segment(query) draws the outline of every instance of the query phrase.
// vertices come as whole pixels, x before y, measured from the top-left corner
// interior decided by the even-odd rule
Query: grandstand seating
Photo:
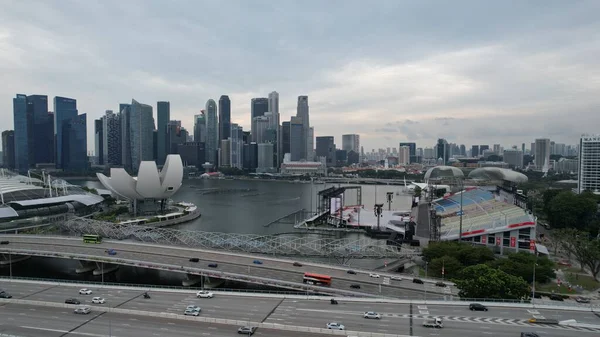
[[[496,200],[494,194],[488,191],[477,189],[472,189],[463,192],[463,233],[467,233],[473,231],[483,229],[491,229],[499,227],[503,227],[513,224],[533,221],[533,217],[523,209],[517,206],[502,201]],[[460,216],[458,213],[460,209],[460,193],[440,199],[434,201],[434,206],[438,213],[442,218],[442,223],[441,234],[442,238],[448,236],[458,235],[460,224]]]

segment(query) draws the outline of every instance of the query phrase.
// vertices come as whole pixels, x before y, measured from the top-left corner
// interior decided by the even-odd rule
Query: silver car
[[[79,307],[74,310],[74,313],[77,314],[89,314],[91,312],[91,308],[86,306],[87,307]]]
[[[365,312],[363,316],[368,319],[381,319],[381,315],[378,313],[374,312],[370,311],[372,312]]]

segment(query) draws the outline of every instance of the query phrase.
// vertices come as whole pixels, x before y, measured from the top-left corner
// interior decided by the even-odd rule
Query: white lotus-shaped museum
[[[137,177],[132,177],[122,168],[111,168],[109,177],[97,172],[97,176],[102,184],[109,190],[118,195],[131,200],[156,199],[166,199],[170,197],[178,191],[182,184],[183,174],[183,165],[180,155],[168,155],[161,171],[159,173],[155,161],[141,161]]]

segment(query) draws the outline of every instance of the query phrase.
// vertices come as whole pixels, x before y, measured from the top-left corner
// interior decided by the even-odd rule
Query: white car
[[[184,315],[199,316],[200,311],[201,313],[201,308],[197,306],[193,305],[189,305],[184,312]]]
[[[333,322],[329,323],[327,323],[327,329],[341,330],[345,330],[345,326],[339,323]]]
[[[215,295],[211,292],[207,291],[198,291],[196,295],[198,299],[199,298],[213,298],[214,296]]]
[[[92,290],[84,288],[79,290],[79,294],[84,295],[90,295],[92,294]]]
[[[105,299],[100,297],[95,297],[92,299],[92,303],[97,304],[103,304],[105,303]]]
[[[91,312],[91,308],[89,307],[79,307],[74,310],[75,315],[76,314],[89,314]]]
[[[199,306],[193,305],[189,305],[186,307],[186,311],[189,310],[201,311],[201,308]]]
[[[391,280],[395,280],[399,281],[403,280],[403,278],[399,276],[391,276],[391,278],[390,276]]]
[[[371,273],[370,272],[369,277],[374,278],[380,278],[380,275],[378,274]]]
[[[372,312],[365,312],[364,314],[364,318],[371,319],[381,319],[381,315],[378,313],[374,312],[370,311]]]

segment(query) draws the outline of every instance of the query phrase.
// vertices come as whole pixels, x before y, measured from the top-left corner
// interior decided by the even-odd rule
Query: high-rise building
[[[56,96],[53,100],[54,110],[54,125],[55,147],[55,162],[57,168],[62,168],[63,163],[62,152],[63,145],[62,144],[62,129],[63,121],[71,119],[77,117],[78,113],[76,100],[71,98],[61,97]]]
[[[205,110],[201,110],[200,114],[194,116],[194,127],[193,134],[195,143],[196,142],[202,142],[202,143],[206,142],[206,119]]]
[[[213,99],[209,99],[206,104],[206,145],[205,143],[207,161],[216,166],[218,166],[217,159],[217,150],[219,146],[218,124],[217,115],[217,107],[216,103]]]
[[[231,135],[231,103],[229,97],[226,95],[222,95],[219,100],[218,105],[218,112],[219,134],[219,140],[227,140]]]
[[[27,106],[28,116],[32,116],[32,132],[30,135],[30,145],[33,144],[33,146],[29,148],[30,154],[33,154],[33,163],[29,162],[32,165],[43,163],[55,163],[54,150],[54,114],[48,111],[48,97],[45,95],[31,95],[27,97]]]
[[[535,155],[535,142],[532,142],[530,145],[530,154]]]
[[[195,166],[198,168],[202,168],[202,166],[205,162],[205,154],[204,143],[200,142],[185,142],[187,143],[177,145],[177,153],[180,155],[185,167],[186,166]]]
[[[244,132],[242,127],[235,123],[231,123],[231,138],[230,136],[231,143],[231,152],[230,150],[231,157],[230,162],[230,166],[235,168],[242,169],[243,167],[243,146],[244,142],[243,140],[244,136]]]
[[[269,143],[265,143],[261,144],[257,144],[258,151],[257,154],[257,167],[256,169],[257,173],[272,172],[274,171],[273,162],[273,144]]]
[[[183,144],[187,142],[188,134],[187,130],[181,126],[181,121],[171,120],[167,127],[167,154],[178,154],[178,145]]]
[[[308,141],[307,145],[308,149],[307,151],[308,155],[306,159],[308,161],[314,161],[315,153],[315,144],[314,127],[309,127],[308,137]]]
[[[410,150],[411,152],[410,146],[404,145],[403,146],[401,142],[398,158],[398,164],[401,165],[408,165],[410,162],[411,155],[410,154]]]
[[[316,154],[317,158],[325,157],[325,162],[327,167],[331,167],[336,165],[336,148],[334,142],[334,136],[322,136],[320,137],[316,137]]]
[[[526,154],[526,153],[525,149],[526,151],[525,144],[526,143],[522,143],[521,148],[522,153],[525,154]]]
[[[471,150],[471,157],[477,158],[478,156],[479,158],[480,152],[479,145],[472,145]]]
[[[466,157],[466,146],[463,144],[461,144],[460,147],[460,155],[464,157]]]
[[[89,167],[89,162],[87,152],[87,117],[85,113],[72,118],[62,121],[62,147],[61,151],[62,165],[63,170],[73,172],[79,172],[87,170]]]
[[[104,149],[103,151],[104,141],[103,120],[101,118],[94,121],[94,129],[95,149],[96,165],[104,165]]]
[[[265,113],[268,112],[269,103],[268,98],[252,98],[251,101],[251,142],[257,142],[256,140],[257,134],[256,127],[254,123],[256,117],[264,116]]]
[[[155,127],[152,106],[140,103],[133,99],[131,105],[122,105],[121,118],[122,139],[123,143],[122,151],[123,165],[125,169],[131,172],[137,172],[141,161],[150,161],[154,160],[154,133]]]
[[[231,139],[229,138],[230,139],[221,140],[220,143],[220,148],[219,167],[231,167]]]
[[[432,148],[424,148],[423,153],[423,157],[426,159],[436,159],[435,156],[436,155],[434,149]]]
[[[31,135],[33,131],[31,127],[33,123],[29,123],[32,119],[27,110],[27,96],[22,94],[17,94],[13,101],[14,132],[15,152],[15,169],[22,173],[26,172],[30,167],[34,160],[33,156],[30,152],[30,147],[34,146],[30,143]]]
[[[522,168],[523,166],[523,152],[519,150],[515,149],[505,149],[503,152],[503,161],[508,164],[512,168]]]
[[[304,137],[305,135],[303,127],[303,122],[302,118],[292,116],[290,122],[290,147],[291,161],[299,161],[302,159],[304,159],[303,154],[305,150],[305,146],[306,142]]]
[[[254,126],[254,130],[252,131],[253,141],[258,144],[262,143],[266,143],[266,133],[269,128],[270,122],[268,116],[262,115],[264,116],[258,116],[253,118],[252,125]]]
[[[436,156],[435,160],[439,160],[441,159],[444,164],[445,165],[448,161],[449,157],[448,156],[447,146],[448,144],[446,140],[444,139],[438,139],[437,146]]]
[[[416,143],[412,142],[403,142],[399,143],[399,148],[406,146],[409,148],[409,161],[406,163],[402,165],[404,165],[417,162]],[[404,162],[402,162],[399,157],[399,163],[401,164]]]
[[[577,188],[579,193],[587,190],[597,194],[600,192],[600,135],[581,135],[579,146],[579,159],[578,184]],[[536,150],[538,146],[536,139]]]
[[[167,145],[168,141],[167,139],[168,127],[170,120],[170,101],[158,101],[157,104],[157,141],[156,145],[157,151],[157,156],[156,161],[158,165],[163,165],[165,162],[167,154],[170,153]]]
[[[353,151],[357,153],[360,153],[360,136],[357,134],[344,134],[346,135],[342,135],[342,149],[348,152]]]
[[[306,143],[303,145],[302,156],[301,154],[302,159],[311,160],[313,158],[309,158],[314,147],[314,142],[310,134],[309,109],[308,100],[308,96],[298,96],[297,108],[297,112],[296,116],[302,120],[304,141]]]
[[[121,150],[121,125],[119,115],[114,114],[112,110],[107,110],[105,114],[102,118],[104,135],[103,140],[103,147],[104,155],[103,153],[104,165],[113,166],[120,166],[122,161]]]
[[[281,132],[281,152],[282,152],[284,156],[286,153],[290,153],[290,122],[284,122],[282,123]]]
[[[493,147],[493,152],[498,155],[502,154],[501,153],[501,148],[500,144],[494,144]]]
[[[15,169],[15,139],[13,130],[7,130],[2,132],[2,147],[3,167],[10,169]]]
[[[534,154],[535,158],[534,157],[535,162],[536,170],[545,172],[549,169],[550,165],[550,139],[535,139],[535,150]]]
[[[487,145],[480,145],[479,147],[480,155],[483,155],[486,150],[489,150],[489,146]]]

